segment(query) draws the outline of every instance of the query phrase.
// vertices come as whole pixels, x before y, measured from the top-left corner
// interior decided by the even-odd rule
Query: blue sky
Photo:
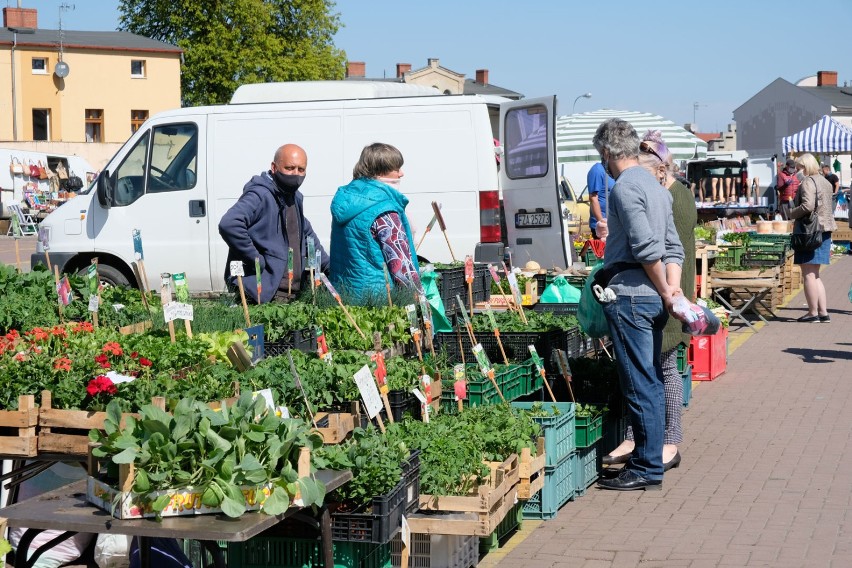
[[[442,66],[474,78],[476,69],[488,69],[490,83],[523,93],[527,97],[557,95],[559,114],[570,114],[576,96],[591,91],[592,98],[577,101],[576,112],[606,108],[655,112],[679,124],[695,120],[702,131],[721,131],[732,118],[732,111],[778,77],[794,82],[819,70],[837,70],[840,84],[852,81],[852,37],[849,26],[852,21],[852,0],[814,0],[804,3],[785,0],[689,0],[646,2],[631,1],[510,0],[338,0],[336,7],[343,25],[334,42],[353,61],[365,61],[368,77],[394,76],[396,63],[411,63],[414,70],[425,66],[428,58],[438,58]],[[63,28],[82,30],[114,30],[118,24],[117,0],[66,0],[76,8],[63,13]],[[23,0],[24,7],[38,7],[40,28],[57,28],[60,0]]]

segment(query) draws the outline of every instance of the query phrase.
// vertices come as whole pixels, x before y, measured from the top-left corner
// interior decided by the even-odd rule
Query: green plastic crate
[[[598,258],[591,249],[587,249],[582,255],[582,259],[586,266],[591,267],[595,266],[600,263],[603,262],[603,258]]]
[[[688,365],[686,371],[682,373],[683,387],[683,406],[688,407],[691,399],[692,393],[692,366]]]
[[[534,362],[530,359],[524,362],[510,364],[495,373],[495,380],[506,400],[511,401],[526,395],[530,393],[533,382],[532,374],[537,373]],[[502,403],[498,393],[491,380],[482,376],[478,368],[474,365],[467,365],[467,398],[464,402],[464,406],[477,406]],[[452,411],[457,408],[453,386],[451,382],[446,382],[442,389],[441,406],[448,411]]]
[[[575,416],[575,434],[576,432],[575,442],[578,449],[590,447],[602,438],[603,412],[591,417],[583,416]]]
[[[716,262],[724,261],[738,266],[741,264],[742,256],[745,251],[745,247],[742,245],[724,245],[723,249],[716,257]]]
[[[575,495],[580,496],[584,495],[587,489],[598,479],[600,470],[598,450],[597,443],[587,448],[579,449],[572,455],[573,465],[574,483]]]
[[[550,413],[554,407],[559,411],[558,415],[539,417],[533,417],[534,421],[541,425],[545,442],[546,461],[545,466],[555,466],[575,451],[575,404],[568,402],[542,402],[542,408]],[[529,402],[513,402],[511,407],[526,410],[531,409],[535,403]]]
[[[513,531],[522,527],[523,517],[523,503],[518,502],[507,514],[505,518],[499,523],[497,527],[491,535],[480,539],[480,553],[485,553],[493,551],[499,548],[501,541]]]
[[[321,568],[323,564],[321,542],[317,539],[299,539],[283,537],[255,537],[242,543],[228,542],[228,568]],[[334,568],[391,568],[391,549],[390,544],[379,545],[363,543],[333,541]]]
[[[574,498],[575,492],[574,467],[574,453],[564,457],[558,464],[551,466],[545,466],[545,481],[542,489],[523,504],[523,515],[525,519],[549,520],[557,516],[558,510],[566,503]]]
[[[687,347],[685,343],[681,343],[676,347],[677,351],[677,369],[680,374],[685,372],[688,364],[687,359]]]

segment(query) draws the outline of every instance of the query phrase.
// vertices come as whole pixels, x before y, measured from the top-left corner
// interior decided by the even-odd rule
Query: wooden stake
[[[563,350],[555,350],[556,352],[558,365],[561,373],[566,382],[569,392],[570,397],[572,402],[576,403],[571,384],[571,373],[566,354]]]
[[[171,298],[170,287],[170,282],[171,276],[168,272],[161,274],[161,304],[164,308],[168,304]],[[171,343],[175,344],[176,340],[174,322],[169,320],[168,326]]]
[[[150,309],[148,300],[147,295],[147,291],[145,288],[145,284],[142,279],[141,270],[136,261],[131,263],[132,270],[138,286],[140,290],[143,304],[150,318]]]
[[[238,276],[237,279],[238,283],[238,287],[241,299],[245,321],[247,327],[251,327],[250,317],[243,283],[242,276]]]
[[[500,336],[499,329],[495,327],[494,334],[501,352],[505,364],[509,366],[509,362],[502,343]]]
[[[472,280],[468,280],[467,284],[468,288],[469,305],[469,309],[470,317],[472,318],[474,314],[473,311],[473,299],[472,284]]]
[[[387,432],[383,421],[380,414],[376,414],[375,418],[381,432],[383,433]]]
[[[48,270],[52,272],[52,266],[49,253],[49,250],[45,249],[45,257]]]
[[[387,267],[383,265],[383,270],[388,302],[389,307],[393,307],[389,277]]]
[[[144,263],[144,260],[141,259],[137,261],[140,269],[144,286],[143,289],[146,292],[151,290],[149,279],[148,279]]]
[[[335,295],[336,300],[342,309],[348,320],[353,326],[362,338],[365,339],[367,338],[356,322],[346,307],[343,303],[339,295]]]
[[[553,402],[556,402],[556,398],[550,386],[547,378],[546,375],[542,369],[542,376],[544,384]]]
[[[447,234],[446,229],[446,225],[437,203],[438,202],[433,201],[432,204],[433,211],[436,217],[449,249],[453,262],[457,262],[455,255]]]
[[[496,381],[495,374],[493,369],[489,369],[487,376],[491,381],[503,403],[507,402],[503,394]]]

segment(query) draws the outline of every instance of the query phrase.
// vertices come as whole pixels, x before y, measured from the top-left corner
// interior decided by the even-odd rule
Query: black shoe
[[[619,456],[606,455],[602,457],[602,465],[612,465],[623,464],[628,462],[632,456],[632,452],[627,454],[617,455]]]
[[[807,314],[796,319],[797,322],[808,323],[819,323],[822,319],[816,315],[807,315]]]
[[[831,319],[829,315],[827,314],[823,316],[818,316],[821,323],[831,323]]]
[[[662,490],[662,480],[649,480],[636,473],[633,470],[623,469],[615,479],[602,479],[597,482],[597,486],[602,489],[616,490],[621,491],[644,490]]]
[[[668,471],[669,469],[678,468],[681,462],[681,456],[678,450],[675,455],[672,459],[664,464],[664,471]]]

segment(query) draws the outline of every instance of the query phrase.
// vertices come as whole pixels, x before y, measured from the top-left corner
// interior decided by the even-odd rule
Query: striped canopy
[[[586,162],[597,162],[600,158],[592,143],[593,136],[598,126],[607,119],[620,118],[629,122],[633,125],[641,138],[649,129],[661,131],[663,139],[677,160],[707,157],[707,143],[686,130],[661,116],[648,113],[604,109],[597,111],[558,117],[556,127],[557,149],[557,163]]]
[[[825,114],[817,123],[799,132],[783,138],[782,145],[784,154],[794,152],[807,152],[829,154],[848,153],[852,152],[852,129],[838,122]]]

